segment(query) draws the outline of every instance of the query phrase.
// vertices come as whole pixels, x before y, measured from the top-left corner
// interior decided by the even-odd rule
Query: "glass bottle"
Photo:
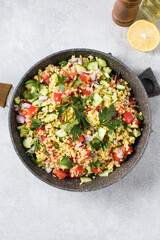
[[[155,23],[159,21],[160,19],[160,0],[144,0],[140,8],[143,15],[149,20]]]

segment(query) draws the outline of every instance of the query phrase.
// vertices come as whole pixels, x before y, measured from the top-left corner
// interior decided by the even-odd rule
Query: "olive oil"
[[[157,22],[160,20],[160,0],[144,0],[141,6],[141,10],[142,14],[144,14],[147,19],[151,21],[156,23]]]

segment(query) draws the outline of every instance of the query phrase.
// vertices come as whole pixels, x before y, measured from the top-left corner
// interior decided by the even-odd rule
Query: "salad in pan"
[[[70,60],[60,62],[58,66],[48,65],[44,70],[38,70],[38,74],[25,82],[25,90],[22,97],[15,97],[15,108],[19,134],[23,139],[23,145],[33,161],[40,167],[46,170],[48,174],[52,174],[60,179],[68,178],[81,178],[81,183],[90,182],[94,179],[97,174],[100,177],[106,177],[113,171],[115,167],[120,167],[121,163],[126,160],[128,156],[134,152],[133,145],[138,137],[140,136],[142,131],[141,124],[143,120],[143,114],[138,109],[136,101],[131,95],[131,90],[128,86],[128,83],[118,75],[112,71],[105,60],[100,58],[76,56],[72,56]]]

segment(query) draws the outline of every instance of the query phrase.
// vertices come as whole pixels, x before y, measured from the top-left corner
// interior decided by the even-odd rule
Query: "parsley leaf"
[[[85,114],[81,112],[72,105],[73,108],[77,119],[78,119],[80,125],[82,129],[82,131],[85,131],[86,130],[89,125],[90,127],[90,123],[86,120],[86,115]]]
[[[112,103],[109,108],[108,110],[105,106],[102,110],[103,111],[99,111],[99,116],[100,124],[103,125],[113,117],[117,114],[117,111],[116,111],[113,103]]]
[[[59,61],[59,65],[61,65],[63,67],[67,65],[69,63],[65,61],[61,61],[60,63]]]
[[[67,109],[70,105],[71,104],[66,104],[68,105],[64,105],[60,107],[57,107],[58,113],[58,119],[61,119],[62,115]]]
[[[81,76],[79,76],[77,81],[74,82],[72,86],[73,87],[82,83],[82,81],[80,77]]]
[[[79,125],[75,125],[71,130],[70,132],[73,136],[73,141],[75,141],[79,138],[77,137],[80,137],[82,133],[82,131]]]
[[[108,138],[106,138],[102,145],[102,147],[103,151],[109,147],[110,145],[110,141],[109,143]]]
[[[91,168],[100,167],[102,162],[103,161],[98,160],[98,161],[91,163]]]
[[[57,149],[59,149],[58,144],[54,143],[51,144]]]
[[[114,119],[104,124],[103,125],[112,130],[113,130],[117,127],[120,127],[122,123],[122,122],[123,121]]]
[[[38,148],[40,144],[39,145],[39,140],[36,136],[36,138],[34,138],[33,142],[35,149],[36,153],[38,150]]]
[[[31,158],[34,163],[37,164],[37,161],[34,156],[33,153],[28,152],[28,154]]]
[[[42,150],[45,155],[46,153],[46,156],[50,156],[49,152],[44,148],[42,149],[44,150]]]
[[[42,125],[42,124],[41,120],[37,119],[30,118],[30,119],[32,123],[31,127],[33,131],[34,130],[35,130],[41,127]]]
[[[55,86],[59,86],[59,90],[63,92],[64,92],[64,81],[65,83],[68,79],[68,77],[66,73],[64,77],[64,75],[60,76],[57,74],[58,80],[58,81]]]
[[[97,150],[99,150],[101,147],[101,141],[99,139],[95,138],[92,140],[92,147]]]
[[[128,126],[125,120],[124,122],[124,129],[126,130]]]
[[[71,161],[69,156],[64,156],[61,161],[60,164],[61,164],[65,165],[68,169],[72,168],[73,164],[72,159]]]

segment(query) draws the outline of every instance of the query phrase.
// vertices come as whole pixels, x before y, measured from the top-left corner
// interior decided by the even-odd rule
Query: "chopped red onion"
[[[23,124],[25,119],[24,118],[24,117],[20,115],[16,115],[16,119],[17,123]]]
[[[20,110],[20,108],[17,104],[16,106],[15,104],[14,109],[16,112]]]
[[[52,168],[48,167],[45,168],[45,169],[47,173],[50,173],[52,170]]]
[[[79,57],[78,59],[78,64],[81,65],[84,63],[82,61]]]
[[[71,72],[71,68],[73,67],[73,65],[72,63],[69,67],[69,68]]]
[[[25,108],[29,108],[32,104],[30,102],[26,101],[25,100],[22,104],[21,108],[24,109]]]
[[[122,158],[123,158],[124,154],[122,150],[123,149],[119,149],[117,155],[117,157]]]
[[[83,144],[75,145],[77,147],[81,147],[85,146],[84,142]]]
[[[77,58],[72,58],[71,60],[71,64],[75,63],[76,61],[77,63]]]
[[[31,153],[35,150],[34,144],[28,151],[27,149],[27,154],[28,152]]]
[[[92,74],[91,73],[91,71],[81,71],[84,73],[88,75]]]
[[[97,76],[96,72],[94,72],[91,77],[92,80],[95,81]]]
[[[47,100],[48,98],[48,96],[43,96],[42,94],[39,98],[39,102],[42,102]]]
[[[93,140],[93,136],[89,135],[86,135],[85,138],[85,140],[91,142]]]
[[[120,78],[119,75],[117,75],[114,77],[115,83],[116,85],[118,83]]]

